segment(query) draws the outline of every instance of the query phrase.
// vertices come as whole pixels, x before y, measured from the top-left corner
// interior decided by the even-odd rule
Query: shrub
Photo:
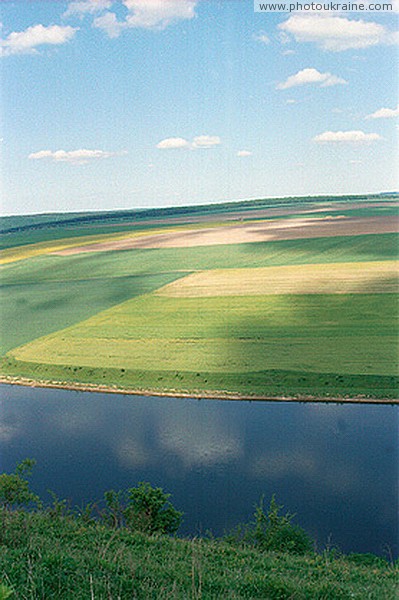
[[[136,488],[130,488],[125,496],[122,492],[116,492],[112,490],[105,493],[105,499],[107,510],[103,517],[107,523],[116,528],[124,526],[132,530],[144,532],[149,534],[158,533],[175,534],[181,523],[182,517],[182,513],[176,510],[173,505],[169,502],[170,494],[166,494],[161,488],[155,488],[146,482],[140,482]]]
[[[262,497],[259,503],[256,507],[254,517],[254,522],[249,524],[239,525],[231,534],[226,537],[226,541],[234,543],[240,542],[255,546],[262,550],[282,552],[287,552],[293,554],[303,555],[312,551],[312,541],[306,532],[300,527],[292,523],[294,516],[288,512],[284,515],[279,514],[283,507],[278,505],[273,494],[267,514],[265,513],[263,504],[264,498]]]
[[[4,508],[9,511],[15,508],[19,508],[23,506],[27,506],[32,503],[33,503],[40,507],[41,503],[39,497],[30,490],[28,480],[22,476],[29,476],[36,461],[32,459],[24,459],[16,468],[15,473],[10,474],[4,473],[0,474],[0,505]]]
[[[255,528],[254,535],[255,541],[262,549],[286,552],[297,554],[304,554],[312,551],[312,543],[310,538],[306,532],[300,527],[292,523],[293,515],[287,512],[285,515],[278,514],[283,507],[278,505],[273,494],[267,516],[264,512],[263,505],[263,497],[256,508],[255,515]]]

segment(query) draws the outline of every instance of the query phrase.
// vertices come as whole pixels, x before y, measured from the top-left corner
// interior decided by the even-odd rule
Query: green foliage
[[[14,592],[8,586],[1,584],[0,585],[0,600],[6,600],[12,596]]]
[[[0,474],[0,506],[4,507],[7,511],[15,508],[26,507],[33,503],[40,507],[40,498],[29,489],[29,483],[25,477],[29,476],[36,461],[32,459],[27,458],[20,463],[16,468],[15,473],[10,474],[4,473]]]
[[[176,510],[169,501],[170,494],[165,494],[161,488],[153,488],[148,482],[140,482],[137,488],[128,489],[129,501],[125,514],[126,522],[130,528],[151,534],[154,533],[175,533],[181,524],[182,517],[182,513]]]
[[[124,526],[133,531],[140,531],[149,534],[159,533],[174,534],[179,527],[182,519],[182,513],[176,510],[169,500],[170,494],[165,494],[161,488],[155,488],[146,482],[140,482],[136,488],[130,488],[126,495],[119,491],[110,490],[105,493],[105,499],[107,510],[104,515],[105,522],[115,528]]]
[[[51,506],[47,508],[48,514],[52,517],[56,517],[67,516],[71,515],[71,511],[66,499],[60,499],[52,490],[48,490],[49,495],[52,497],[52,502]]]
[[[105,492],[104,496],[107,510],[103,514],[103,519],[106,524],[114,528],[122,527],[124,523],[124,515],[123,496],[123,492],[119,491],[117,492],[114,490],[110,490]]]
[[[304,554],[312,551],[312,543],[310,538],[306,532],[298,526],[291,523],[294,516],[288,512],[284,515],[280,515],[280,510],[284,507],[278,505],[273,494],[267,514],[265,514],[263,506],[263,497],[256,508],[255,515],[255,521],[254,538],[256,543],[261,549],[287,552],[297,554]]]
[[[273,494],[267,514],[265,513],[263,496],[255,509],[254,522],[246,525],[239,525],[233,532],[226,536],[226,540],[233,544],[240,543],[248,544],[258,548],[263,551],[271,551],[287,553],[299,555],[304,555],[312,552],[312,542],[308,534],[300,527],[292,523],[292,521],[295,515],[289,513],[279,514],[283,507],[278,505]]]

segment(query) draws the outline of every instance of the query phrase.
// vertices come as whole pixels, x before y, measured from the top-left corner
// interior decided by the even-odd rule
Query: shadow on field
[[[35,339],[73,325],[111,307],[143,294],[148,293],[182,276],[181,272],[169,274],[107,278],[100,278],[81,280],[41,282],[34,285],[30,284],[20,285],[6,285],[0,286],[0,308],[2,325],[0,329],[1,353],[5,352]]]
[[[279,296],[284,301],[280,307],[274,296],[275,305],[266,302],[260,305],[259,314],[236,319],[232,313],[225,349],[226,364],[235,367],[234,377],[240,381],[240,387],[260,395],[340,395],[370,395],[380,397],[397,398],[399,381],[395,375],[398,356],[396,329],[398,313],[398,303],[394,294],[380,294],[360,294],[304,295]]]

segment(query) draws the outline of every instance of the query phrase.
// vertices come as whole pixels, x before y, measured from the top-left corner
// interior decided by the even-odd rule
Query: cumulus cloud
[[[128,11],[126,18],[122,22],[117,20],[115,13],[109,12],[94,20],[93,26],[103,30],[111,37],[116,37],[123,29],[130,28],[141,28],[157,30],[162,30],[166,28],[170,25],[180,20],[189,20],[195,17],[195,10],[198,0],[124,0],[123,3]]]
[[[307,84],[320,84],[320,87],[327,87],[340,84],[346,84],[347,81],[328,72],[324,73],[319,72],[316,68],[306,68],[299,71],[294,75],[288,77],[286,81],[277,85],[277,89],[285,90],[290,88]]]
[[[393,118],[399,116],[399,105],[398,107],[394,109],[386,108],[382,108],[367,116],[366,119],[372,119],[389,118]]]
[[[383,139],[379,134],[373,133],[366,133],[357,129],[352,131],[327,131],[314,137],[312,141],[319,143],[338,143],[342,142],[357,143],[367,143]]]
[[[198,0],[125,0],[124,3],[130,13],[127,19],[129,27],[138,27],[164,29],[174,21],[192,19],[195,15],[195,7]]]
[[[200,135],[193,138],[192,142],[180,137],[173,137],[162,140],[155,146],[159,149],[194,148],[202,148],[204,149],[213,147],[222,144],[219,136]]]
[[[159,149],[172,149],[189,147],[189,143],[186,139],[179,137],[170,137],[172,138],[167,138],[159,142],[156,147]]]
[[[66,11],[63,15],[65,17],[76,15],[95,14],[104,10],[109,9],[112,5],[112,0],[77,0],[77,1],[70,2]]]
[[[237,152],[237,157],[244,157],[251,156],[252,154],[252,152],[247,150],[241,150]]]
[[[361,49],[380,44],[386,44],[395,43],[394,34],[388,30],[383,25],[373,22],[368,22],[361,20],[353,20],[340,16],[330,16],[323,14],[310,14],[312,15],[294,14],[278,26],[285,33],[290,35],[298,42],[312,42],[316,44],[324,50],[337,52],[352,49]]]
[[[220,137],[218,136],[201,135],[201,136],[194,137],[192,144],[193,149],[194,148],[210,148],[214,146],[220,145],[221,143]]]
[[[37,47],[44,45],[60,45],[65,43],[74,37],[77,29],[70,26],[66,26],[52,25],[47,27],[40,24],[29,27],[25,30],[20,32],[12,32],[5,39],[0,42],[1,55],[5,56],[17,54],[30,54],[37,53]]]
[[[28,158],[32,160],[36,160],[49,159],[55,162],[65,162],[77,164],[84,164],[92,160],[103,159],[127,154],[127,151],[117,152],[110,152],[99,150],[78,149],[78,150],[69,151],[61,150],[54,151],[48,150],[43,150],[29,154]]]

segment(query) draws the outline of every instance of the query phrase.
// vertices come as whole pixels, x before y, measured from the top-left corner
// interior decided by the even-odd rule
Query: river
[[[180,534],[200,535],[211,529],[215,536],[252,517],[255,505],[263,494],[267,505],[273,493],[284,508],[297,515],[295,521],[309,532],[320,550],[327,545],[339,547],[343,552],[372,552],[385,556],[398,556],[398,497],[399,459],[398,440],[399,406],[385,405],[228,401],[145,397],[0,385],[0,453],[1,471],[12,471],[17,463],[28,456],[37,460],[31,480],[32,488],[46,501],[51,501],[47,490],[51,489],[61,498],[69,499],[72,506],[101,499],[105,490],[133,487],[140,481],[148,481],[170,493],[173,504],[185,514]]]

